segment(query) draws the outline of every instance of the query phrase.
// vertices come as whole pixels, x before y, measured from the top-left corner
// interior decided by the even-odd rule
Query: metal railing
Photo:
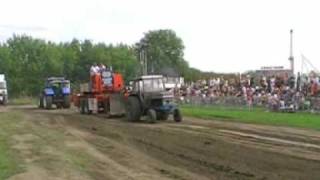
[[[295,111],[309,111],[320,112],[320,97],[311,97],[296,99],[290,99],[289,101],[285,101],[280,99],[273,99],[265,96],[261,97],[257,96],[253,98],[252,102],[249,102],[245,97],[225,96],[219,97],[185,96],[176,97],[177,102],[183,105],[206,106],[216,106],[228,108],[237,108],[241,109],[251,107],[256,107],[265,108],[271,110],[277,110],[281,111],[282,109],[286,108],[290,109],[291,108]]]

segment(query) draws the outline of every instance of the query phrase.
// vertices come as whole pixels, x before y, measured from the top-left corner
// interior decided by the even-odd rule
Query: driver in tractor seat
[[[93,64],[90,69],[90,76],[94,76],[94,75],[99,73],[99,68],[97,64],[98,63],[93,63]]]
[[[93,90],[97,88],[96,85],[98,83],[94,83],[97,82],[96,78],[98,78],[99,71],[99,67],[98,67],[97,63],[93,63],[93,64],[90,69],[90,86],[91,90]]]
[[[101,85],[104,84],[100,82],[102,82],[102,73],[106,70],[106,66],[101,63],[100,62],[98,66],[95,62],[93,66],[91,66],[90,71],[90,75],[91,89],[94,91],[101,92],[103,90],[103,86]]]
[[[100,63],[99,64],[98,69],[99,67],[99,72],[101,73],[106,70],[106,66],[104,64]]]

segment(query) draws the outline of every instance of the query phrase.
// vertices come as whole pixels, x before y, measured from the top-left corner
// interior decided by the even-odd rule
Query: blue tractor
[[[57,108],[70,108],[71,102],[71,94],[70,81],[65,79],[64,77],[51,77],[47,79],[45,84],[45,88],[41,91],[39,101],[39,107],[42,108],[47,109],[51,109],[54,104]]]

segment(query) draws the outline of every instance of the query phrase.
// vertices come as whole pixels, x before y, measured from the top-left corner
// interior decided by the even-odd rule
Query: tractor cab
[[[102,71],[101,74],[102,79],[103,83],[104,86],[107,87],[112,87],[113,74],[112,70],[106,69]]]
[[[132,93],[140,96],[144,98],[145,99],[144,104],[151,107],[156,106],[158,107],[159,105],[163,104],[164,100],[166,102],[173,101],[173,94],[167,91],[166,90],[164,84],[164,80],[162,75],[150,75],[148,76],[143,76],[133,82],[133,88]]]
[[[159,75],[155,75],[151,76],[142,76],[142,77],[138,79],[133,82],[133,91],[136,91],[142,93],[151,93],[164,92],[165,90],[163,78],[163,76]]]
[[[70,94],[70,81],[63,78],[48,78],[46,82],[45,87],[47,91],[52,91],[54,96],[62,96],[68,94]]]
[[[111,70],[113,69],[105,69],[100,72],[93,75],[91,77],[90,81],[91,87],[85,88],[83,89],[89,89],[90,92],[93,92],[99,94],[105,93],[120,92],[124,87],[124,83],[122,75],[118,73],[115,73]]]

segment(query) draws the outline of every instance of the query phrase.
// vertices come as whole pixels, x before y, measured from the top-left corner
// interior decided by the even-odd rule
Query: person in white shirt
[[[94,76],[95,74],[99,73],[99,68],[95,62],[91,67],[90,70],[90,76]]]

